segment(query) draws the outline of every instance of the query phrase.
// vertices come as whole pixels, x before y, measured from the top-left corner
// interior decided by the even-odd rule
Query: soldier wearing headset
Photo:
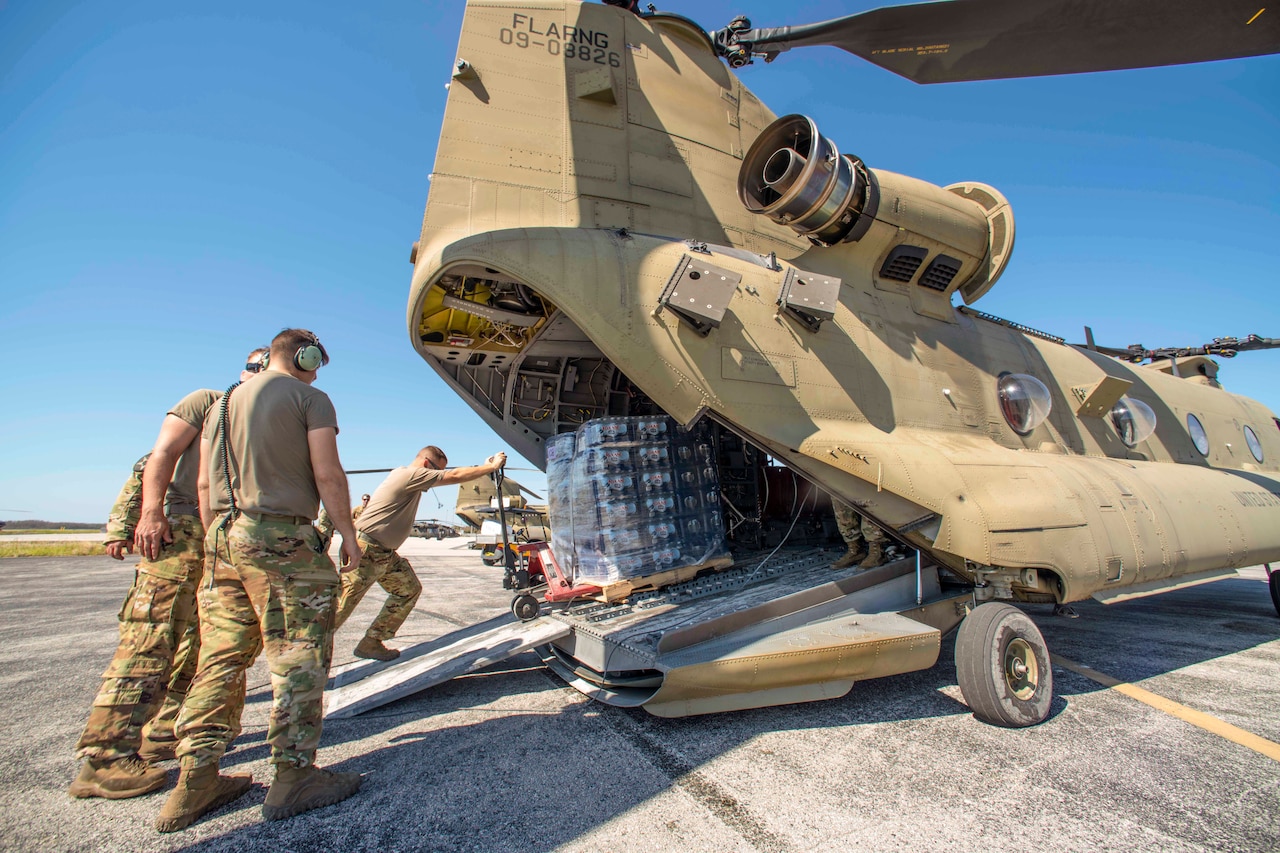
[[[342,571],[356,570],[361,558],[349,512],[349,490],[336,445],[337,417],[328,395],[312,387],[318,369],[330,360],[318,337],[305,329],[285,329],[273,339],[266,371],[254,381],[222,397],[216,414],[207,421],[202,441],[199,492],[210,578],[200,591],[199,615],[202,645],[198,669],[178,720],[180,777],[157,820],[157,829],[165,833],[186,827],[206,813],[245,794],[253,784],[250,775],[219,775],[219,761],[237,728],[244,695],[235,695],[243,673],[264,650],[272,673],[273,704],[267,734],[275,775],[262,810],[266,820],[281,819],[343,800],[357,790],[363,778],[357,773],[334,773],[316,768],[315,758],[322,727],[322,699],[332,655],[333,618],[340,577],[312,523],[323,500],[342,538]]]

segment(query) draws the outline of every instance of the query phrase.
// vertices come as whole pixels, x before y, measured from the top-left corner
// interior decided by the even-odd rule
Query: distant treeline
[[[96,523],[66,522],[60,521],[31,520],[24,519],[20,520],[4,520],[0,522],[6,526],[15,528],[30,529],[78,529],[99,530],[104,524],[100,522]]]

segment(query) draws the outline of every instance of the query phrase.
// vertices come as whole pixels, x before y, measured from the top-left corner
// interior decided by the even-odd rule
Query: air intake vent
[[[945,291],[959,272],[962,262],[952,257],[940,254],[936,256],[921,276],[919,282],[920,286],[940,291]]]
[[[880,277],[897,281],[908,282],[912,279],[928,254],[925,248],[902,245],[894,248],[883,263],[879,273]]]

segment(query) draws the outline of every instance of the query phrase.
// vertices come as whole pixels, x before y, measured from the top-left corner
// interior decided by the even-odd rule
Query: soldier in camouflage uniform
[[[127,798],[147,793],[163,785],[167,773],[149,762],[173,757],[173,726],[195,666],[200,637],[194,624],[195,592],[204,568],[203,531],[197,512],[195,495],[199,454],[197,440],[206,415],[220,394],[206,389],[188,394],[166,414],[154,451],[136,465],[113,509],[108,529],[107,554],[121,560],[131,541],[142,555],[132,587],[119,614],[120,640],[76,749],[83,767],[68,791],[73,797]],[[253,376],[249,369],[241,373],[242,380]]]
[[[105,533],[104,549],[107,555],[117,560],[122,560],[125,553],[132,553],[134,532],[140,516],[142,500],[142,475],[147,461],[151,454],[147,453],[138,460],[133,467],[131,475],[125,482],[110,512]]]
[[[355,525],[363,557],[358,570],[344,574],[334,628],[342,626],[374,583],[378,583],[388,595],[380,612],[353,652],[358,657],[385,661],[398,658],[400,651],[385,647],[385,640],[393,638],[414,607],[422,589],[421,584],[408,561],[395,551],[410,536],[422,493],[434,486],[462,483],[493,473],[506,463],[505,453],[490,456],[484,465],[446,469],[447,457],[437,446],[427,446],[420,450],[411,465],[394,469],[376,490]]]
[[[312,332],[288,328],[273,339],[267,370],[259,379],[227,395],[207,423],[201,444],[200,493],[211,577],[199,594],[202,645],[197,673],[178,719],[180,779],[155,822],[160,832],[182,829],[208,812],[243,795],[252,785],[251,776],[219,774],[219,761],[235,731],[242,706],[237,704],[234,686],[260,652],[265,652],[271,673],[273,702],[266,736],[276,773],[262,810],[266,820],[276,820],[339,802],[357,791],[363,778],[357,773],[329,773],[314,766],[322,726],[323,692],[331,659],[334,604],[339,576],[312,523],[321,502],[333,507],[349,505],[349,493],[336,445],[337,417],[329,397],[311,385],[327,356]],[[361,559],[352,523],[344,510],[334,519],[342,542],[343,571],[357,568]]]
[[[881,564],[885,547],[889,540],[880,528],[857,511],[849,504],[833,496],[832,501],[837,527],[848,548],[847,553],[833,563],[832,569],[843,569],[858,563],[860,569],[872,568]]]
[[[325,550],[329,548],[334,530],[334,524],[326,509],[322,508],[315,526],[321,535]],[[371,498],[370,493],[362,494],[361,503],[352,507],[351,514],[353,522],[357,520],[367,507]]]
[[[126,730],[117,738],[106,737],[120,754],[129,753],[128,744],[142,744],[136,750],[139,758],[148,763],[173,758],[173,749],[176,739],[174,732],[178,711],[194,674],[199,646],[198,622],[187,615],[186,624],[177,643],[159,710],[142,728],[140,739],[136,731]],[[141,514],[143,473],[151,452],[138,459],[112,508],[107,525],[105,547],[106,553],[114,559],[123,560],[124,552],[133,553],[134,533]],[[119,724],[129,729],[137,728],[137,720]],[[174,624],[175,635],[180,628],[176,618]],[[146,707],[140,707],[140,712],[145,713]]]

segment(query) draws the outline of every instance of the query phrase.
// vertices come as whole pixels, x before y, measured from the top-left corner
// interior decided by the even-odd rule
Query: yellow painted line
[[[1053,663],[1087,678],[1099,684],[1234,743],[1241,745],[1276,761],[1280,761],[1280,745],[1230,724],[1214,716],[1198,711],[1129,683],[1121,681],[1098,671],[1055,654],[1051,656]]]
[[[1252,24],[1265,10],[1265,7],[1259,9],[1259,11],[1248,21],[1246,25]]]

